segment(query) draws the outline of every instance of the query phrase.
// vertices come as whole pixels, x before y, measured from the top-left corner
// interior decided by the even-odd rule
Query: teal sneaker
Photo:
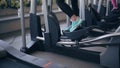
[[[70,28],[70,32],[72,32],[80,26],[83,21],[82,21],[79,17],[76,21],[72,22],[72,27]]]
[[[71,25],[67,27],[66,26],[65,30],[71,30],[69,29],[73,26]]]

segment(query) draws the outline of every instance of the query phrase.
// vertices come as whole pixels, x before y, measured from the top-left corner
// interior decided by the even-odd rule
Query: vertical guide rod
[[[106,11],[106,16],[108,16],[110,7],[109,8],[110,2],[110,0],[107,0]]]
[[[48,20],[48,9],[47,4],[47,0],[42,0],[43,5],[42,3],[43,7],[43,11],[45,24],[46,32],[47,33],[49,33],[49,29]]]
[[[95,5],[97,5],[97,0],[94,0],[93,3]]]
[[[82,6],[81,1],[83,0],[79,0],[79,16],[82,20]]]
[[[85,21],[85,0],[82,0],[82,7],[83,5],[82,12],[83,16],[82,17],[83,21]]]
[[[66,23],[67,27],[71,25],[69,16],[67,14],[66,16]],[[70,0],[66,0],[67,4],[70,5]]]
[[[36,0],[31,0],[31,2],[30,6],[31,4],[30,9],[30,13],[35,14],[36,14],[37,11],[36,10],[37,6],[36,8]]]
[[[53,6],[52,0],[48,0],[47,4],[48,12],[52,12],[52,4]]]
[[[26,41],[25,28],[25,24],[24,13],[24,9],[23,0],[20,0],[20,14],[21,26],[22,39],[22,44],[23,46],[21,47],[26,48]]]
[[[79,11],[79,15],[81,19],[85,21],[85,1],[83,0],[79,0],[79,9],[80,7]]]
[[[101,5],[103,0],[99,0],[98,3],[98,5],[97,12],[100,13]]]

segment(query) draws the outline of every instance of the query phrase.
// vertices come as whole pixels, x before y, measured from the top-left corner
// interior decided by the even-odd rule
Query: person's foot
[[[80,26],[83,21],[82,21],[79,17],[76,21],[72,22],[72,27],[70,28],[70,32],[72,32]]]
[[[69,29],[73,26],[71,25],[67,27],[66,26],[65,30],[71,30]]]
[[[71,25],[67,27],[63,30],[61,31],[64,32],[69,32],[71,27],[73,26]]]
[[[111,12],[114,14],[120,14],[120,9],[116,8],[113,8]]]

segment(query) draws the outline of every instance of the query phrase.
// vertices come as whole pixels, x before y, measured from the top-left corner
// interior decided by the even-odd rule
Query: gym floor
[[[104,68],[104,67],[98,64],[97,64],[90,62],[85,61],[73,58],[70,57],[57,54],[46,52],[42,52],[38,51],[36,52],[35,52],[31,55],[38,57],[51,61],[57,63],[64,65],[68,68]],[[19,31],[15,31],[17,32],[13,32],[5,34],[0,35],[0,39],[1,39],[7,42],[12,46],[19,50],[20,50],[20,49],[22,46],[22,41],[21,32]],[[27,38],[26,43],[29,43],[30,39],[30,35],[29,30],[26,30],[26,40]],[[67,26],[63,23],[64,24],[61,24],[62,29],[65,29],[63,27]]]

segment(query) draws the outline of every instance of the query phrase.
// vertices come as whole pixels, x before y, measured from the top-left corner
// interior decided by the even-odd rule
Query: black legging
[[[68,4],[66,4],[65,0],[56,0],[57,5],[58,5],[63,12],[64,12],[70,17],[75,14],[77,16],[79,16],[79,11],[78,4],[78,0],[71,0],[72,9]]]

